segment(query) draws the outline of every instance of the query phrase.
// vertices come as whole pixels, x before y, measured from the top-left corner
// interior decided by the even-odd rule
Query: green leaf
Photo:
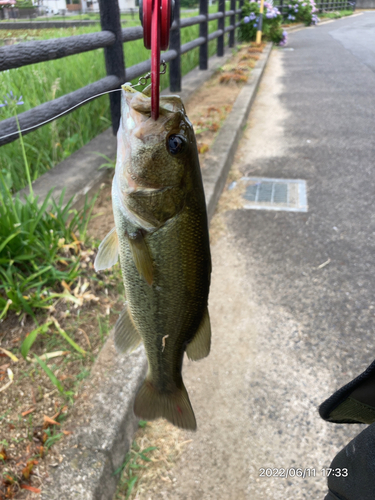
[[[39,333],[46,333],[48,330],[49,325],[53,322],[52,321],[48,321],[48,322],[40,326],[39,326],[31,332],[29,334],[25,339],[22,344],[21,347],[21,352],[22,356],[26,359],[27,354],[28,354],[31,347],[35,341]]]
[[[129,453],[127,453],[125,459],[125,460],[121,466],[117,469],[116,470],[113,474],[113,476],[119,474],[117,473],[121,473],[125,468],[129,462],[131,458],[131,454]]]
[[[76,344],[63,329],[62,329],[57,321],[58,320],[55,320],[53,321],[58,331],[63,338],[76,350],[80,353],[84,355],[86,354],[86,351]]]
[[[65,394],[65,392],[64,388],[61,383],[57,378],[49,367],[35,354],[34,355],[34,356],[36,360],[55,386],[59,391],[60,393]]]
[[[135,484],[138,479],[138,478],[136,475],[129,480],[127,484],[128,488],[127,491],[126,500],[128,500],[128,499],[132,492],[133,488]]]
[[[147,453],[154,450],[158,449],[157,447],[153,446],[147,448],[143,450],[142,449],[142,453]]]
[[[50,437],[45,441],[44,446],[47,450],[54,444],[58,441],[60,440],[63,435],[63,433],[60,433]]]
[[[19,235],[20,231],[17,232],[11,235],[7,238],[6,239],[0,246],[0,253],[3,250],[8,243],[10,241],[14,238]]]

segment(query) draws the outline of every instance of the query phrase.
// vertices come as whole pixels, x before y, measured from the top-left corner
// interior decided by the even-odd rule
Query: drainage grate
[[[245,202],[243,207],[247,209],[268,210],[278,210],[300,212],[307,212],[308,208],[307,202],[306,185],[306,181],[302,180],[284,179],[278,179],[251,177],[242,177],[241,182],[245,184],[245,191],[243,195]]]

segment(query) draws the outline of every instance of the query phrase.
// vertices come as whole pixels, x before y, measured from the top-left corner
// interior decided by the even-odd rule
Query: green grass
[[[123,463],[114,473],[113,475],[122,474],[120,479],[116,497],[118,500],[120,491],[126,495],[125,500],[129,498],[133,490],[135,485],[139,478],[136,471],[147,467],[147,463],[152,461],[147,455],[156,449],[154,446],[141,450],[134,440],[131,450],[127,454]],[[140,427],[144,427],[143,421],[140,421]],[[124,498],[122,494],[120,498]]]
[[[326,18],[331,19],[338,19],[342,17],[349,16],[353,14],[353,11],[351,10],[341,10],[343,11],[326,12],[320,13],[319,12],[318,17],[322,19]]]
[[[42,205],[38,204],[38,200],[31,193],[24,203],[19,196],[13,197],[4,176],[0,173],[0,319],[5,318],[9,309],[19,313],[26,313],[35,318],[35,309],[48,309],[57,298],[62,296],[64,289],[61,285],[62,280],[69,285],[75,282],[82,272],[79,255],[81,246],[86,239],[87,226],[94,200],[79,212],[71,209],[71,201],[63,208],[63,194],[57,203],[50,198],[51,191]],[[33,341],[33,334],[24,350],[24,355],[26,355]],[[63,337],[64,333],[59,332]]]
[[[6,71],[0,73],[0,102],[3,102],[3,94],[12,90],[15,95],[23,97],[24,105],[18,107],[18,113],[28,110],[42,103],[64,95],[106,76],[103,49],[70,56],[62,59],[32,65]],[[34,180],[88,142],[111,125],[108,96],[102,96],[71,113],[25,136],[24,140],[26,153],[30,166],[31,179]],[[16,141],[1,147],[0,162],[0,171],[7,180],[8,186],[13,193],[25,187],[24,164],[20,141]],[[30,36],[40,39],[56,38],[87,33],[93,33],[100,30],[100,25],[81,28],[53,29],[30,31]],[[150,57],[150,51],[144,48],[142,39],[124,44],[125,63],[127,67],[131,66]],[[183,76],[197,65],[200,57],[198,48],[182,56],[181,64]],[[199,36],[199,26],[193,26],[181,29],[181,40],[182,44]],[[3,106],[0,110],[0,121],[12,116],[11,110]],[[169,78],[168,74],[161,77],[161,88],[169,87]],[[216,40],[209,44],[210,56],[216,51]],[[217,21],[209,23],[210,32],[217,30]],[[197,14],[193,12],[189,16]]]

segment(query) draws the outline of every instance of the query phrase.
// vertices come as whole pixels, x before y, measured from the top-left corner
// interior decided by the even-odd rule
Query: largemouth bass
[[[95,262],[96,271],[109,268],[120,259],[126,298],[126,304],[115,326],[115,345],[120,352],[134,350],[143,340],[148,360],[148,374],[135,399],[134,412],[138,417],[148,420],[163,417],[178,427],[196,430],[196,420],[181,374],[184,352],[194,361],[209,355],[211,339],[210,321],[207,307],[211,272],[211,264],[206,206],[194,132],[179,96],[161,96],[160,101],[160,116],[156,122],[151,117],[151,100],[147,94],[135,91],[130,85],[123,85],[122,90],[121,119],[118,135],[117,161],[112,188],[112,197],[115,227],[101,243]]]

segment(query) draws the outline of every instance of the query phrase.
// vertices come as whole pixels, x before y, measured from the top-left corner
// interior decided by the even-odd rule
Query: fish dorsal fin
[[[152,259],[146,242],[142,232],[139,231],[133,235],[129,235],[128,239],[132,253],[133,259],[136,267],[140,275],[144,278],[147,283],[151,286],[153,282],[153,277],[154,267]]]
[[[115,342],[115,346],[118,352],[122,353],[134,350],[140,343],[142,339],[133,322],[130,315],[127,303],[124,308],[120,314],[115,326],[114,338]]]
[[[99,271],[110,268],[117,263],[118,259],[119,249],[119,243],[116,228],[113,228],[99,245],[98,253],[95,259],[94,266],[95,270]]]
[[[206,309],[198,329],[192,341],[187,345],[186,352],[189,359],[194,360],[198,360],[202,359],[208,355],[210,351],[211,339],[211,331],[210,320],[209,315],[207,307]]]

